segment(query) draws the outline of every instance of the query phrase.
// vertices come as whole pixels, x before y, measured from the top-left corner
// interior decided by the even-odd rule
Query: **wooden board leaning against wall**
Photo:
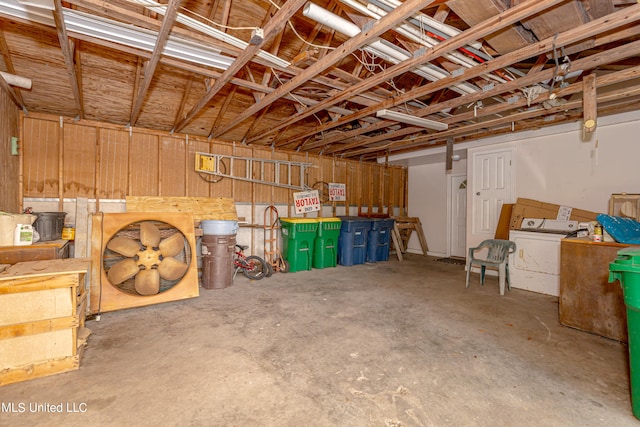
[[[239,203],[275,205],[288,205],[289,215],[294,215],[292,190],[226,178],[216,183],[207,182],[195,172],[195,152],[201,152],[264,159],[311,163],[304,184],[311,186],[318,181],[346,183],[347,201],[332,204],[334,216],[337,206],[357,207],[358,212],[387,212],[397,215],[407,215],[406,197],[407,168],[374,163],[368,163],[296,152],[273,151],[269,147],[235,144],[192,137],[188,135],[121,126],[36,113],[21,115],[23,156],[22,195],[27,198],[52,198],[60,200],[61,209],[64,198],[82,197],[96,200],[98,205],[101,199],[123,200],[127,196],[229,197]],[[247,176],[247,162],[235,162],[232,175]],[[272,166],[266,166],[265,174],[273,173]],[[294,173],[292,184],[301,184]],[[281,170],[280,174],[284,182],[286,170]],[[249,174],[256,175],[257,171],[253,170]]]

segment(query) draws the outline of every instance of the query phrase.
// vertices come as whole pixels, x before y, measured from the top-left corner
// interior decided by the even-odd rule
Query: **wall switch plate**
[[[18,155],[18,138],[16,137],[11,137],[11,155]]]

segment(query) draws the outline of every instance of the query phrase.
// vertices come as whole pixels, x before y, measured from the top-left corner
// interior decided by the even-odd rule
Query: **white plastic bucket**
[[[236,234],[238,229],[238,225],[237,221],[227,220],[202,220],[201,223],[201,227],[203,230],[203,234],[208,235],[232,235]]]

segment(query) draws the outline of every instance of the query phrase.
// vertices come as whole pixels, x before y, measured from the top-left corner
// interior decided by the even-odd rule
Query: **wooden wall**
[[[20,175],[20,156],[11,155],[11,138],[15,137],[19,138],[19,109],[11,100],[4,90],[0,90],[0,160],[2,167],[0,167],[0,211],[16,213],[21,212],[21,204],[22,198],[20,192],[20,187],[18,179]]]
[[[24,147],[23,196],[31,198],[55,198],[124,199],[127,195],[150,196],[229,197],[239,203],[288,204],[292,202],[292,190],[226,178],[216,183],[205,182],[195,171],[195,151],[255,158],[283,160],[312,163],[306,177],[306,184],[310,186],[318,181],[347,183],[347,204],[365,211],[388,212],[390,207],[400,209],[401,214],[406,213],[405,194],[407,183],[407,168],[290,152],[274,151],[264,147],[219,142],[177,134],[135,128],[131,129],[99,122],[82,121],[41,114],[22,115]],[[233,175],[245,175],[246,164],[235,161]],[[299,184],[300,179],[294,175],[293,184]],[[285,181],[284,170],[280,180]]]

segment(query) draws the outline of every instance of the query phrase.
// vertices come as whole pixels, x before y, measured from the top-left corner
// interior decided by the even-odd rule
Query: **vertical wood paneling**
[[[186,176],[188,183],[188,192],[187,196],[192,197],[210,197],[209,190],[211,185],[199,176],[199,174],[195,172],[195,152],[202,152],[209,153],[209,144],[205,139],[205,141],[193,139],[190,138],[188,145],[188,151]]]
[[[234,180],[225,178],[215,183],[206,183],[209,193],[209,197],[220,197],[235,198],[234,189]],[[211,143],[211,149],[204,151],[215,154],[228,155],[233,155],[233,146],[230,144]],[[230,165],[226,163],[227,173],[229,173]]]
[[[64,190],[64,197],[78,197],[93,198],[95,185],[95,170],[93,166],[96,154],[96,145],[97,133],[94,127],[65,123],[64,126],[64,170],[63,174]]]
[[[235,201],[252,202],[254,197],[253,190],[253,183],[237,180],[233,180],[233,197]],[[232,174],[235,176],[239,176],[243,177],[248,176],[254,176],[252,171],[246,161],[236,161],[234,164]],[[249,147],[240,145],[235,145],[233,155],[240,157],[244,157],[249,158],[253,157],[253,149]]]
[[[126,195],[128,173],[129,133],[123,130],[109,129],[102,129],[100,133],[100,160],[98,197],[106,199],[124,199]]]
[[[132,133],[132,144],[130,148],[131,156],[130,184],[131,191],[131,195],[136,196],[158,196],[158,167],[159,137],[155,135],[136,133]]]
[[[0,169],[0,210],[10,212],[19,212],[22,207],[21,187],[18,178],[20,174],[20,155],[11,155],[11,137],[19,137],[19,128],[20,116],[19,111],[15,104],[11,101],[4,91],[0,91],[0,161],[2,165]],[[23,142],[18,142],[22,146]]]
[[[160,174],[162,182],[161,196],[185,196],[185,145],[186,141],[182,138],[172,137],[161,137],[161,158],[160,162],[161,166]]]
[[[292,170],[291,184],[312,186],[317,181],[346,183],[348,204],[375,211],[392,205],[404,208],[408,169],[293,152],[274,152],[270,148],[238,145],[192,137],[178,136],[144,130],[132,131],[117,126],[64,119],[63,150],[59,151],[59,117],[40,115],[24,118],[23,134],[24,166],[24,197],[58,198],[58,166],[62,156],[63,164],[63,196],[114,199],[123,199],[126,195],[151,196],[229,197],[240,203],[280,204],[291,203],[293,190],[225,178],[216,183],[205,182],[194,169],[195,151],[244,157],[312,163],[302,181],[297,167]],[[233,171],[228,163],[226,172],[236,176],[261,178],[259,167],[248,171],[246,161],[235,161]],[[267,166],[263,178],[272,179],[274,175],[274,166]],[[280,182],[288,182],[288,169],[282,168],[280,172]]]
[[[27,117],[24,121],[25,129],[23,145],[24,165],[23,175],[24,179],[24,196],[29,197],[40,197],[57,198],[59,177],[58,170],[59,151],[57,130],[60,122],[56,121],[33,120]]]

